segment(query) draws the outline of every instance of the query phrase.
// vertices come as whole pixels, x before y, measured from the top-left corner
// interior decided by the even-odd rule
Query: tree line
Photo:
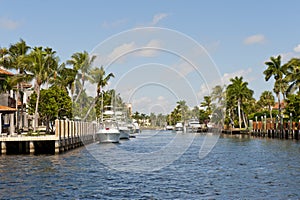
[[[57,118],[73,118],[77,117],[83,120],[89,120],[101,117],[101,99],[107,105],[114,101],[120,106],[124,106],[121,96],[113,90],[104,91],[103,88],[107,85],[109,80],[114,77],[113,73],[106,74],[105,69],[101,66],[92,66],[96,56],[90,56],[86,51],[74,53],[69,60],[65,62],[61,62],[56,51],[49,47],[31,47],[27,45],[25,41],[21,39],[19,42],[11,45],[7,48],[0,48],[0,65],[7,69],[13,69],[17,71],[16,75],[12,77],[7,76],[5,79],[0,79],[1,84],[0,92],[8,91],[14,88],[17,98],[23,103],[24,91],[24,83],[34,81],[34,92],[30,98],[29,105],[29,113],[33,114],[34,118],[34,132],[37,126],[36,120],[38,116],[47,124]],[[265,70],[263,73],[267,82],[273,77],[274,83],[273,91],[264,91],[257,101],[253,96],[255,92],[248,87],[248,82],[244,81],[242,77],[235,77],[230,79],[230,84],[222,86],[218,85],[213,88],[211,94],[203,97],[203,101],[198,105],[191,109],[186,105],[186,100],[179,100],[176,106],[171,113],[165,116],[161,114],[157,116],[152,112],[149,117],[148,115],[136,112],[132,117],[140,121],[145,121],[141,119],[149,119],[154,125],[161,125],[163,121],[173,125],[180,121],[185,121],[191,118],[197,118],[202,123],[207,123],[213,119],[242,128],[243,127],[247,128],[249,119],[253,119],[257,117],[265,116],[271,119],[276,118],[284,119],[291,115],[295,121],[300,119],[300,58],[293,58],[283,65],[281,62],[281,55],[274,57],[270,57],[269,61],[265,62]],[[87,83],[96,84],[96,97],[89,97],[85,88]],[[274,110],[275,100],[273,93],[277,96],[278,109]],[[284,113],[282,110],[282,98],[284,101]],[[23,110],[23,104],[21,104],[21,117]]]
[[[231,78],[229,84],[224,86],[218,85],[213,88],[211,94],[203,97],[203,102],[191,109],[186,104],[185,100],[178,101],[177,105],[171,113],[167,116],[168,123],[173,125],[179,121],[183,122],[193,117],[198,118],[201,123],[207,123],[212,119],[214,114],[218,113],[218,109],[223,109],[224,113],[223,115],[224,123],[228,125],[230,124],[236,127],[243,128],[241,127],[248,128],[248,121],[263,117],[269,118],[271,120],[288,120],[292,117],[294,121],[300,120],[300,58],[293,58],[283,65],[281,62],[281,57],[280,55],[276,57],[270,57],[270,60],[265,62],[265,69],[263,73],[265,77],[265,81],[269,81],[273,76],[274,80],[273,92],[264,90],[257,101],[253,96],[255,92],[248,87],[248,82],[244,81],[242,76]],[[278,108],[274,109],[275,103],[275,98],[273,93],[276,95]],[[282,104],[285,108],[283,113],[282,111]],[[283,98],[284,102],[282,102],[281,97]]]

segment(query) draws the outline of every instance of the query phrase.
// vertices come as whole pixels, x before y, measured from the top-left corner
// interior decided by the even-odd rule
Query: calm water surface
[[[292,141],[261,139],[237,138],[220,137],[212,151],[205,158],[200,159],[198,155],[204,136],[197,135],[190,146],[181,157],[169,165],[159,170],[136,173],[131,171],[127,172],[114,170],[99,162],[93,155],[98,149],[103,151],[103,144],[92,144],[87,147],[76,149],[60,155],[41,155],[37,156],[21,155],[0,156],[0,199],[300,199],[300,143]],[[174,133],[164,132],[145,131],[140,135],[128,141],[123,141],[116,147],[125,149],[134,153],[142,153],[155,151],[166,145],[174,137]],[[112,154],[111,159],[126,163],[125,157]],[[150,162],[160,162],[165,159],[163,154],[161,159]],[[182,134],[183,142],[186,136]]]

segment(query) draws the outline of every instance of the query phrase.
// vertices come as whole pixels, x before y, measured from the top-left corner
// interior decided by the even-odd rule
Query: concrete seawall
[[[55,120],[55,135],[46,135],[40,134],[36,136],[19,135],[15,136],[0,136],[1,150],[0,152],[2,155],[7,154],[58,154],[87,144],[95,142],[95,135],[98,127],[97,124],[88,122],[82,122],[66,120]]]

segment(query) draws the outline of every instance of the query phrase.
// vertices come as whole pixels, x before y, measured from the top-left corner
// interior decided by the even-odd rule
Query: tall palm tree
[[[273,89],[276,94],[278,101],[279,109],[278,107],[279,113],[280,118],[281,116],[281,105],[280,94],[284,95],[283,96],[284,99],[285,97],[285,90],[284,90],[286,83],[283,79],[285,74],[285,69],[281,64],[281,57],[279,54],[276,58],[274,57],[270,57],[270,61],[265,62],[265,65],[267,65],[267,69],[262,73],[265,75],[265,80],[267,81],[273,76],[275,80],[274,87],[274,89]]]
[[[290,84],[287,90],[287,94],[293,93],[297,88],[300,95],[300,59],[298,58],[292,58],[290,61],[283,66],[284,67],[286,71],[286,75],[284,79],[288,82],[290,83]]]
[[[223,99],[224,101],[225,93],[224,88],[226,87],[219,85],[218,85],[216,86],[212,89],[211,99],[214,101],[216,100],[218,104],[219,102],[219,105],[222,101]]]
[[[34,88],[37,95],[36,106],[35,104],[34,124],[34,131],[36,131],[37,123],[39,99],[40,99],[40,93],[41,85],[46,82],[49,74],[49,62],[52,62],[52,60],[50,61],[47,56],[47,52],[41,47],[34,47],[32,51],[25,60],[25,61],[29,66],[29,67],[28,71],[33,74],[35,81],[34,85],[35,84]]]
[[[248,88],[248,82],[244,82],[243,79],[243,77],[236,77],[230,79],[231,82],[232,83],[227,86],[227,94],[229,98],[234,100],[237,102],[238,112],[239,124],[239,128],[242,128],[241,110],[241,106],[243,102],[244,99],[248,99],[252,98],[253,92],[253,91]],[[247,128],[247,124],[245,123],[246,128]]]
[[[102,65],[100,68],[93,68],[90,73],[90,76],[89,81],[93,84],[97,84],[97,95],[89,109],[84,119],[85,120],[89,114],[91,110],[95,105],[95,103],[99,100],[101,92],[102,92],[103,87],[105,87],[108,83],[108,81],[112,78],[114,78],[114,74],[112,73],[110,73],[106,75],[106,73]]]
[[[79,52],[75,53],[71,56],[71,60],[69,60],[68,59],[67,64],[73,65],[73,69],[77,71],[78,73],[78,79],[82,80],[81,81],[81,84],[79,90],[79,91],[75,100],[75,102],[77,102],[83,90],[85,83],[85,81],[89,79],[89,75],[88,77],[90,71],[91,65],[95,59],[96,57],[97,56],[92,56],[91,59],[88,53],[89,52],[83,51],[85,52]]]
[[[19,39],[21,40],[15,44],[9,45],[11,46],[7,49],[2,49],[1,52],[2,56],[1,57],[0,64],[2,64],[5,68],[9,69],[13,69],[19,72],[18,73],[18,74],[13,77],[11,81],[15,84],[16,88],[16,102],[21,101],[21,116],[23,116],[23,98],[24,90],[23,86],[25,82],[29,81],[33,78],[31,76],[26,74],[26,70],[27,66],[23,61],[23,60],[27,55],[30,48],[23,39]],[[17,129],[19,129],[19,114],[17,111],[16,118]],[[21,117],[21,127],[24,124],[23,117]],[[16,105],[16,109],[18,105],[18,103],[17,102]]]
[[[56,78],[59,65],[58,64],[59,60],[58,56],[54,55],[57,53],[51,48],[48,47],[44,48],[47,65],[47,71],[48,75],[46,79],[45,85],[47,90],[49,85],[50,80]]]

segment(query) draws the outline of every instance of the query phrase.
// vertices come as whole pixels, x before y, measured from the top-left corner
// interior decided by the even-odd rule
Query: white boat
[[[102,121],[100,125],[100,127],[96,134],[97,137],[98,135],[99,142],[104,143],[118,143],[120,139],[120,133],[118,125],[116,120],[115,119],[115,113],[112,106],[107,106],[103,108],[105,109],[103,112]]]
[[[187,128],[187,132],[201,132],[201,124],[200,124],[198,119],[192,118],[194,119],[190,119],[188,122]]]
[[[184,127],[182,122],[177,122],[175,126],[175,131],[178,132],[183,132],[184,131]]]
[[[139,134],[141,131],[139,125],[135,120],[132,124],[133,126],[133,134]]]
[[[167,125],[165,128],[165,130],[174,130],[174,126],[170,125]]]
[[[117,108],[116,111],[116,118],[118,125],[120,133],[120,139],[129,139],[130,135],[130,131],[129,126],[127,115],[123,108]]]

